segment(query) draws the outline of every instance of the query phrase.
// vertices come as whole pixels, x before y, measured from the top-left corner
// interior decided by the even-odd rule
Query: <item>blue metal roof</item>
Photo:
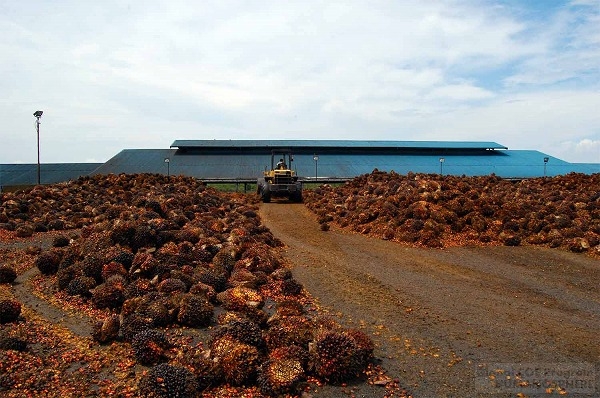
[[[423,153],[393,154],[319,153],[318,163],[314,162],[312,153],[295,154],[292,166],[301,177],[312,177],[350,178],[363,174],[372,172],[376,168],[382,171],[394,171],[404,175],[409,172],[436,173],[473,176],[494,174],[507,178],[520,178],[558,175],[576,172],[590,174],[600,172],[600,164],[572,164],[537,151],[514,150],[498,151],[482,151],[468,154],[439,151],[424,151]],[[153,149],[123,150],[96,170],[94,174],[123,173],[167,173],[166,156],[170,160],[168,168],[170,174],[191,176],[202,179],[254,179],[261,175],[264,170],[270,166],[271,159],[270,150],[261,154],[208,152],[197,153],[177,150]],[[545,156],[549,158],[548,164],[543,162]],[[440,165],[440,157],[444,157],[444,162]]]
[[[180,168],[179,161],[175,161],[174,155],[178,151],[174,149],[128,149],[120,152],[112,158],[95,170],[93,174],[117,174],[124,173],[128,174],[141,173],[152,173],[167,174],[167,170],[175,170],[176,165],[178,171],[170,173],[174,175],[183,174],[183,175],[194,176],[191,170]],[[165,161],[166,157],[170,159],[169,166]]]
[[[43,184],[62,182],[88,175],[103,164],[100,163],[42,163],[40,166],[40,182]],[[37,184],[37,164],[0,164],[0,186],[9,186],[32,185]]]
[[[249,148],[293,148],[297,150],[310,148],[315,150],[327,148],[378,149],[463,149],[509,149],[497,143],[493,142],[467,141],[373,141],[339,140],[176,140],[171,144],[171,148],[208,148],[213,149],[217,148],[224,149]]]

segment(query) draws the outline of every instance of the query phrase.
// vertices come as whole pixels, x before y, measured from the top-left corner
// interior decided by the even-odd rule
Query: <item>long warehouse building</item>
[[[405,174],[409,172],[422,173],[436,173],[473,176],[494,174],[508,178],[522,178],[558,175],[576,172],[590,174],[600,172],[600,164],[570,163],[534,150],[513,150],[494,142],[422,141],[350,141],[328,140],[176,140],[169,149],[158,150],[146,149],[124,150],[98,168],[94,173],[136,173],[147,172],[180,174],[205,179],[256,179],[271,163],[271,156],[290,151],[294,156],[294,166],[299,176],[309,178],[348,178],[371,172],[375,169]]]
[[[271,164],[271,157],[283,152],[292,152],[294,159],[293,167],[300,176],[308,180],[348,179],[377,169],[383,171],[394,171],[401,174],[412,173],[435,173],[472,176],[494,174],[504,178],[524,178],[561,175],[573,172],[587,174],[600,173],[600,163],[571,163],[535,150],[512,150],[495,142],[463,141],[362,141],[340,140],[175,140],[168,149],[125,149],[103,164],[70,163],[41,165],[41,183],[45,184],[66,181],[86,175],[132,173],[154,173],[190,176],[209,181],[225,180],[234,181],[253,181]],[[2,164],[0,168],[0,186],[23,186],[36,184],[37,164]]]

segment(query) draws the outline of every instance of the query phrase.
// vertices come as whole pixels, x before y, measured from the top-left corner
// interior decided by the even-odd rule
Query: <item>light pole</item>
[[[544,164],[544,177],[546,177],[546,167],[549,160],[549,157],[545,157],[543,158]]]
[[[36,118],[37,144],[37,184],[40,185],[41,176],[40,167],[40,146],[39,133],[40,119],[43,113],[43,111],[39,110],[33,113],[33,114]]]
[[[445,158],[441,157],[440,159],[439,157],[440,167],[440,175],[444,176],[443,175],[443,165],[445,161]]]
[[[318,174],[318,164],[319,156],[316,154],[313,155],[313,159],[315,162],[315,182],[317,182]]]
[[[166,163],[167,167],[167,176],[170,176],[170,157],[169,159],[168,157],[164,159],[164,163]]]

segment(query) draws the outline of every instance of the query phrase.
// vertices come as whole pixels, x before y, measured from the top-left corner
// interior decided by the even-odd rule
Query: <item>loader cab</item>
[[[289,153],[276,154],[275,152],[272,152],[271,157],[271,170],[292,170],[293,154]],[[276,158],[279,160],[275,163]]]
[[[284,152],[282,153],[273,151],[271,155],[271,168],[263,173],[266,181],[272,184],[292,184],[298,180],[296,173],[292,168],[293,156],[290,152]]]
[[[274,151],[271,152],[271,165],[269,170],[266,166],[262,177],[257,180],[257,191],[264,202],[269,202],[272,197],[286,197],[293,201],[298,202],[302,202],[302,184],[292,166],[294,160],[291,151]]]

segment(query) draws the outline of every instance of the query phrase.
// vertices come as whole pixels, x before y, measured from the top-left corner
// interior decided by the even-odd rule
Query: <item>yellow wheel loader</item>
[[[302,182],[298,180],[296,172],[292,169],[293,155],[289,152],[277,153],[279,161],[275,164],[276,152],[272,152],[271,157],[271,169],[263,171],[263,176],[257,179],[257,192],[264,203],[270,202],[271,198],[280,197],[287,197],[290,201],[297,202],[302,202]]]

